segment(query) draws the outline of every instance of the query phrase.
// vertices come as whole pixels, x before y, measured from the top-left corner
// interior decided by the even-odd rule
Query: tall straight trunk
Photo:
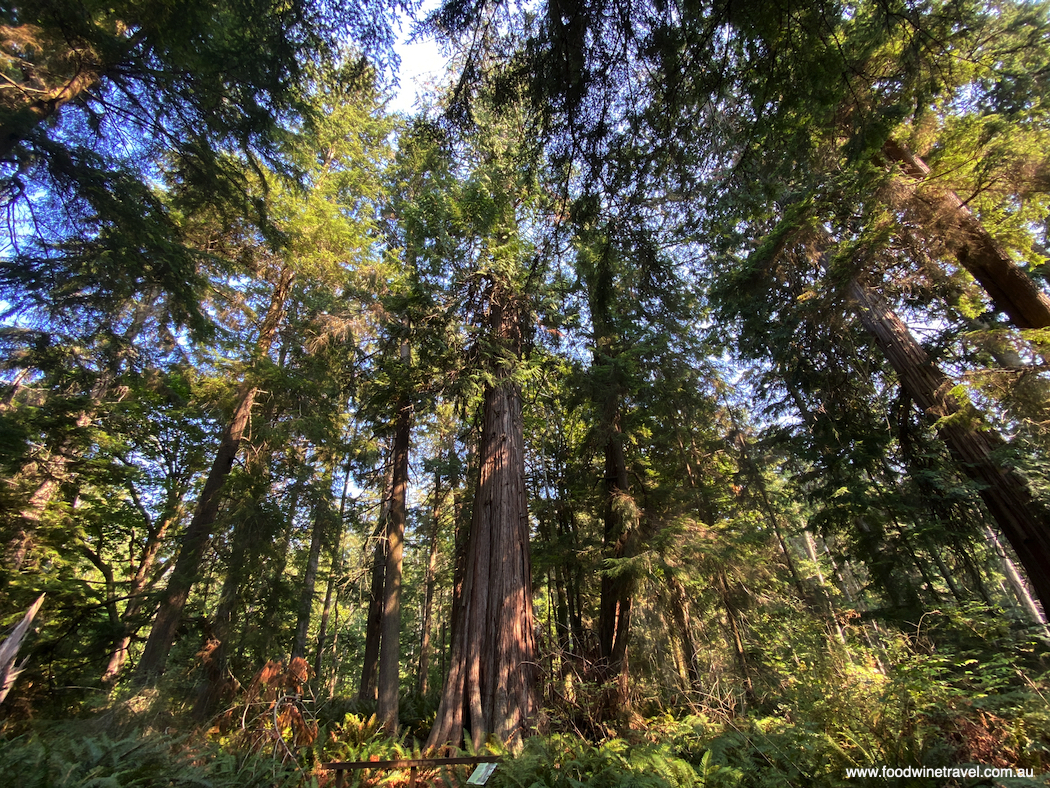
[[[317,574],[321,553],[331,521],[330,503],[326,494],[316,504],[306,568],[302,584],[298,610],[296,632],[289,659],[305,658],[306,644],[314,598]],[[324,478],[327,486],[331,483],[331,476],[327,473]]]
[[[600,659],[596,672],[596,680],[604,687],[597,712],[602,719],[614,716],[626,710],[629,699],[629,668],[628,647],[631,615],[636,582],[633,576],[619,567],[607,567],[601,578],[601,590],[599,614],[599,645]],[[635,505],[629,494],[629,483],[618,414],[614,413],[607,421],[610,433],[605,449],[604,554],[608,560],[619,561],[631,556],[634,552],[637,527]]]
[[[178,557],[160,601],[160,606],[136,672],[136,681],[146,682],[163,672],[184,608],[194,584],[200,575],[201,563],[219,512],[221,490],[230,472],[249,424],[257,391],[248,379],[240,385],[238,404],[221,440],[190,523],[182,537]],[[271,348],[284,315],[285,304],[294,278],[293,270],[286,266],[281,269],[255,348],[255,358],[264,357]]]
[[[468,545],[466,570],[460,597],[453,613],[456,624],[452,642],[449,672],[428,747],[458,742],[465,728],[469,731],[476,747],[490,734],[505,744],[515,748],[527,734],[539,707],[536,689],[538,675],[531,588],[528,516],[526,502],[521,392],[517,384],[505,378],[485,391],[480,452],[480,469]]]
[[[739,610],[733,599],[727,576],[723,570],[719,570],[716,575],[717,589],[725,612],[731,649],[740,672],[744,694],[744,708],[740,711],[745,713],[748,707],[754,707],[757,702],[752,676],[752,670],[745,646],[744,639],[743,624]]]
[[[343,489],[341,494],[338,518],[338,537],[333,543],[331,565],[322,612],[319,624],[314,665],[314,674],[319,682],[322,675],[323,659],[326,643],[328,625],[331,617],[333,608],[338,604],[338,579],[342,571],[342,564],[345,529],[345,513],[350,481],[350,466],[348,462],[345,473]]]
[[[282,525],[272,553],[276,559],[267,562],[268,577],[266,582],[268,586],[258,623],[264,631],[279,631],[286,615],[284,593],[290,547],[301,500],[307,480],[301,472],[291,482],[288,497],[287,514],[282,519]],[[302,470],[306,468],[304,459],[298,452],[293,450],[292,457]]]
[[[442,509],[441,478],[440,471],[434,471],[434,494],[431,515],[430,531],[427,535],[428,543],[428,558],[424,584],[425,592],[421,625],[419,661],[417,671],[417,694],[424,698],[429,689],[430,655],[432,647],[432,626],[435,588],[439,554],[438,545]]]
[[[1034,281],[1012,260],[1007,252],[990,234],[955,192],[946,190],[939,192],[925,190],[914,198],[925,201],[935,213],[934,222],[943,226],[942,241],[963,267],[982,285],[997,310],[1006,314],[1014,325],[1020,328],[1050,328],[1050,299]],[[930,170],[923,160],[902,144],[890,138],[882,148],[884,155],[911,177],[921,181],[929,176]]]
[[[373,535],[374,547],[368,612],[366,618],[366,631],[361,678],[358,693],[358,699],[363,702],[377,700],[377,689],[376,682],[382,634],[383,610],[383,594],[385,586],[386,558],[388,544],[386,536],[387,524],[390,513],[393,479],[393,457],[384,478],[383,499],[381,504],[379,518]]]
[[[777,539],[787,568],[801,600],[806,601],[808,597],[807,591],[801,579],[780,525],[780,516],[773,506],[768,494],[766,483],[756,463],[751,457],[747,438],[740,429],[734,412],[727,401],[726,406],[736,434],[736,443],[741,460],[740,464],[746,472],[751,482],[748,491],[758,504],[767,521],[772,528]]]
[[[952,394],[953,384],[931,360],[904,324],[885,303],[854,278],[848,287],[862,324],[873,337],[898,375],[903,388],[924,413],[937,421],[937,430],[962,472],[980,486],[979,493],[986,507],[1022,563],[1045,610],[1050,602],[1050,514],[1032,495],[1025,482],[1017,472],[1001,463],[994,455],[1004,445],[1000,436],[989,429],[969,403],[963,404]]]
[[[399,708],[398,699],[400,667],[401,593],[403,551],[407,512],[407,491],[409,479],[409,459],[412,407],[404,402],[399,409],[393,447],[393,471],[390,512],[387,522],[386,537],[387,545],[381,646],[379,663],[377,697],[377,718],[381,726],[391,735],[397,734]]]

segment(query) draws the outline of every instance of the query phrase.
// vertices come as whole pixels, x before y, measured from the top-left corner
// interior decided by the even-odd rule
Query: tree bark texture
[[[366,619],[366,634],[361,679],[359,684],[358,697],[359,701],[377,701],[377,676],[382,634],[383,610],[383,594],[385,586],[386,558],[387,546],[386,532],[392,496],[393,474],[393,457],[385,477],[380,514],[373,536],[374,548],[368,613]]]
[[[997,310],[1007,315],[1012,323],[1019,328],[1044,328],[1050,326],[1050,297],[1012,260],[1007,252],[991,235],[955,192],[948,190],[937,191],[931,188],[916,194],[914,199],[923,201],[933,211],[934,231],[939,232],[946,247],[985,290]],[[903,145],[890,138],[882,147],[883,154],[907,175],[919,181],[927,180],[931,171],[924,161]]]
[[[231,420],[222,438],[190,523],[182,537],[178,557],[160,602],[160,606],[136,672],[137,681],[144,682],[163,672],[184,609],[193,586],[199,576],[203,557],[219,512],[221,490],[230,471],[248,427],[257,391],[247,379],[241,384],[238,403]],[[293,270],[285,265],[280,272],[255,348],[255,357],[265,356],[271,348],[284,315],[285,305],[294,277]]]
[[[393,475],[391,493],[390,511],[387,521],[386,537],[387,545],[384,583],[382,633],[379,663],[377,697],[377,718],[381,726],[392,735],[396,735],[399,709],[398,703],[400,655],[402,566],[405,530],[407,517],[407,491],[409,480],[409,460],[412,407],[406,403],[399,408],[393,447]]]
[[[1045,610],[1050,602],[1050,514],[1032,495],[1023,479],[1012,469],[1003,465],[994,455],[1004,444],[1002,439],[985,425],[970,403],[962,403],[952,394],[952,382],[932,361],[904,324],[888,306],[855,278],[849,288],[863,326],[873,337],[898,375],[903,388],[925,414],[938,421],[937,430],[962,472],[981,487],[979,493],[986,507],[1022,563]]]
[[[468,729],[476,747],[489,735],[514,748],[528,732],[539,708],[536,692],[538,673],[532,603],[528,516],[526,502],[521,394],[518,384],[505,379],[485,392],[480,453],[480,470],[472,520],[463,588],[454,614],[456,621],[448,676],[428,747],[458,742],[464,728]]]

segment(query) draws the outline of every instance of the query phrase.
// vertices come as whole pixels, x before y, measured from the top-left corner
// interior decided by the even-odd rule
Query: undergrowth
[[[235,753],[209,743],[191,742],[187,737],[173,737],[157,732],[132,731],[118,736],[97,732],[85,720],[45,726],[17,737],[0,739],[0,771],[4,784],[21,788],[208,788],[292,788],[303,784],[301,771],[292,766],[249,753]]]

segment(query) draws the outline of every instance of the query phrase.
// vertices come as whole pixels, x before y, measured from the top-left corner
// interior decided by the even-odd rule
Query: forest
[[[1041,0],[454,0],[423,8],[413,0],[5,0],[0,22],[0,774],[19,788],[334,786],[327,763],[488,754],[503,759],[487,784],[499,788],[844,788],[848,786],[1044,786],[1050,771],[1050,118],[1050,4]],[[399,40],[436,40],[448,65],[410,112],[390,109],[399,83]],[[409,785],[413,772],[375,769],[347,772],[347,786]],[[434,766],[415,784],[464,785],[468,769]]]

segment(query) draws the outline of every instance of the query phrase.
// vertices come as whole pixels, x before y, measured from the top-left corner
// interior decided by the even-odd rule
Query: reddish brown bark
[[[467,566],[461,597],[454,615],[457,619],[449,672],[428,747],[458,741],[463,730],[469,730],[476,747],[490,734],[503,743],[515,747],[528,733],[537,712],[536,686],[538,675],[532,604],[528,517],[526,504],[521,393],[516,383],[506,380],[486,390],[480,452],[481,464],[468,549]]]
[[[409,479],[409,459],[412,407],[404,403],[399,410],[393,446],[393,474],[390,513],[387,519],[386,539],[387,543],[382,630],[377,689],[377,720],[393,736],[397,731],[399,706],[398,702],[400,655],[402,562],[407,511],[407,491]]]
[[[1050,297],[1012,260],[1007,252],[991,235],[954,191],[925,188],[914,197],[926,204],[932,213],[933,227],[947,248],[959,262],[984,288],[996,309],[1006,314],[1014,325],[1020,328],[1044,328],[1050,326]],[[923,182],[930,174],[930,170],[923,160],[897,141],[890,139],[882,147],[884,155],[910,177]]]
[[[1050,514],[1032,495],[1021,476],[998,459],[995,453],[1005,445],[1002,438],[989,427],[969,403],[960,401],[952,392],[952,382],[932,361],[904,324],[885,303],[855,278],[848,288],[863,326],[873,337],[900,379],[901,385],[922,411],[937,422],[937,430],[962,472],[980,486],[979,493],[986,507],[1022,563],[1045,610],[1050,602]]]

